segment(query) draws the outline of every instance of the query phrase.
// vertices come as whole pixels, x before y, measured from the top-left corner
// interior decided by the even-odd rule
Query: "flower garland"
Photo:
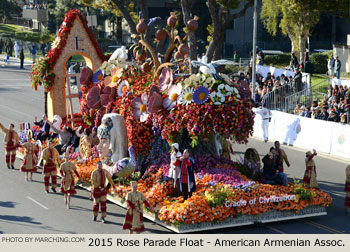
[[[104,55],[99,46],[98,43],[89,27],[88,27],[86,18],[78,9],[74,9],[69,11],[68,11],[63,22],[49,51],[46,56],[42,57],[33,64],[30,75],[32,87],[35,91],[36,89],[43,84],[47,88],[52,88],[54,84],[55,75],[51,72],[66,45],[67,39],[70,33],[76,18],[79,18],[84,27],[88,34],[89,38],[93,45],[100,59],[103,61],[107,59]]]

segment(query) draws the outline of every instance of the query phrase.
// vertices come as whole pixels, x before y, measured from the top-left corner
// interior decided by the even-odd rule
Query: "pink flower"
[[[160,91],[163,92],[167,90],[171,85],[173,81],[173,74],[171,70],[172,69],[165,67],[167,68],[163,68],[162,71],[161,75],[160,75],[158,84],[160,88]]]
[[[163,107],[168,110],[171,110],[176,104],[181,93],[182,89],[182,85],[179,83],[176,85],[172,85],[168,91],[168,95],[163,101]]]
[[[146,121],[149,115],[149,114],[147,110],[147,102],[149,97],[148,94],[144,93],[140,96],[142,97],[135,97],[132,102],[133,110],[133,115],[136,119],[141,121],[142,122]]]
[[[150,90],[149,98],[147,104],[147,109],[148,113],[153,113],[159,111],[162,107],[162,105],[163,99],[157,86],[153,85]]]

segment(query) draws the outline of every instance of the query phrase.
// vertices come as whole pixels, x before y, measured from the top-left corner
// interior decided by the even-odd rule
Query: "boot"
[[[95,221],[97,221],[97,216],[93,216],[92,220]]]
[[[55,188],[51,188],[51,189],[55,194],[56,192]]]

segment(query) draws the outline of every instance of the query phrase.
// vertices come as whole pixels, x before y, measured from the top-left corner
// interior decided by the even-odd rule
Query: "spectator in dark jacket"
[[[329,117],[329,113],[327,111],[327,107],[324,107],[323,106],[322,111],[319,118],[321,120],[327,121],[328,117]]]
[[[333,110],[332,110],[327,120],[327,121],[340,122],[340,119],[336,112]]]
[[[263,165],[264,163],[263,170],[263,174],[264,183],[276,185],[276,184],[283,185],[287,186],[287,177],[284,173],[279,171],[279,166],[278,168],[279,161],[279,157],[276,152],[275,148],[271,147],[269,153],[262,159]]]

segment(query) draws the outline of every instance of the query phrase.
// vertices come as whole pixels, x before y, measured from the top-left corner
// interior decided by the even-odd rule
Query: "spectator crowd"
[[[327,93],[324,97],[322,101],[313,101],[311,106],[304,106],[300,104],[297,104],[294,110],[294,114],[305,117],[327,121],[338,122],[345,124],[349,124],[350,110],[350,89],[346,86],[339,85],[339,86],[332,87],[332,85],[329,85]]]

